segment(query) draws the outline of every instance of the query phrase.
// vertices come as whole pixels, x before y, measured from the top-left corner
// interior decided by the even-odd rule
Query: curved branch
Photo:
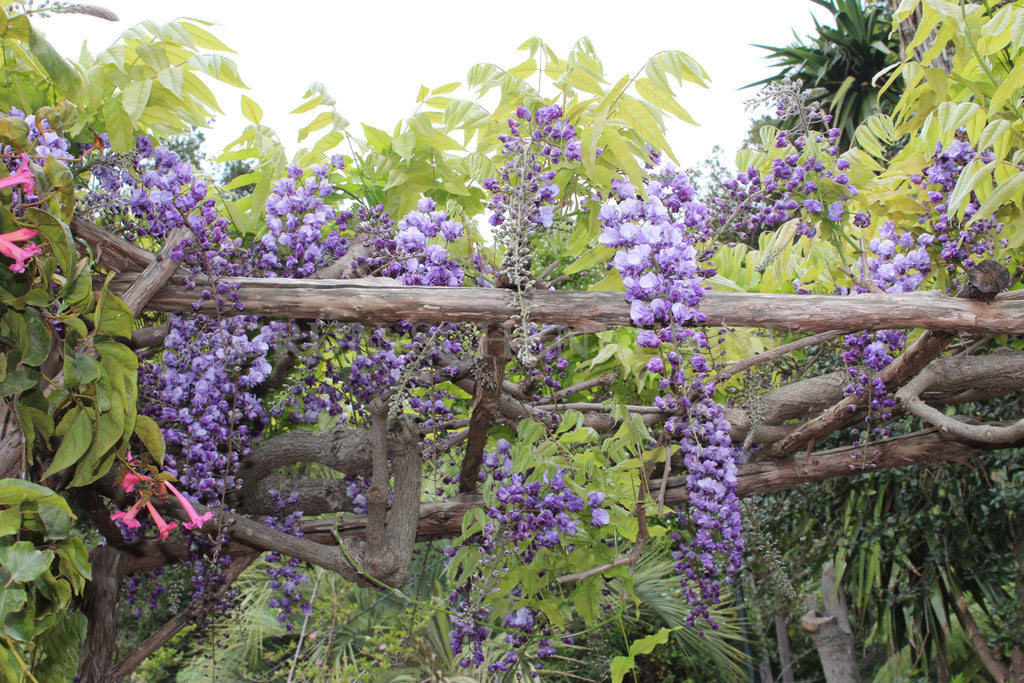
[[[345,491],[346,483],[342,480],[310,480],[304,485],[293,479],[272,483],[265,482],[275,470],[299,463],[316,463],[348,475],[370,476],[372,469],[371,455],[373,440],[370,434],[363,430],[342,425],[327,431],[296,430],[279,435],[257,445],[253,453],[243,460],[239,474],[242,480],[240,508],[251,514],[272,514],[276,509],[267,492],[272,488],[287,491],[297,490],[302,494],[301,507],[305,513],[310,515],[351,510],[351,503]]]
[[[955,417],[949,416],[926,404],[920,397],[923,392],[942,381],[941,370],[928,368],[920,373],[905,386],[896,393],[897,400],[907,411],[938,428],[941,433],[956,440],[999,446],[1007,446],[1021,441],[1024,437],[1024,419],[1007,426],[998,426],[990,424],[971,424]]]

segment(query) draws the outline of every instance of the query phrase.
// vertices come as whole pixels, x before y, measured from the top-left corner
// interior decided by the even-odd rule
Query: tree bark
[[[1002,295],[989,303],[931,294],[865,294],[854,296],[797,295],[707,291],[700,305],[708,327],[749,327],[795,332],[849,331],[920,328],[941,331],[1024,334],[1024,303]],[[499,289],[393,286],[388,279],[328,280],[272,278],[228,278],[220,281],[237,284],[242,310],[226,310],[222,313],[359,322],[366,324],[391,324],[402,320],[428,324],[451,321],[484,324],[508,322],[515,313],[515,292]],[[523,294],[533,322],[566,326],[582,332],[594,332],[616,326],[631,325],[630,308],[621,292],[531,291]],[[197,298],[178,276],[156,292],[146,309],[158,311],[192,311]],[[123,294],[137,277],[133,272],[114,277],[109,287],[114,294]],[[216,301],[201,301],[200,311],[217,311]]]
[[[819,655],[827,683],[859,683],[860,675],[854,652],[854,640],[845,601],[836,583],[834,564],[830,561],[822,569],[823,612],[818,611],[816,598],[808,597],[808,606],[810,610],[801,620],[801,626],[810,636]]]
[[[127,556],[118,549],[108,546],[99,546],[90,552],[89,559],[93,577],[86,583],[83,597],[82,610],[88,620],[86,639],[79,653],[78,682],[83,683],[110,683],[108,672],[116,654],[116,644],[119,595],[128,566]]]
[[[776,614],[774,620],[779,650],[780,663],[782,683],[795,683],[792,667],[792,659],[787,625],[785,616],[781,614]]]

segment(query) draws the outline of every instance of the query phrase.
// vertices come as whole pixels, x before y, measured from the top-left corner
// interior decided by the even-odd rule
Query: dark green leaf
[[[53,552],[48,550],[42,551],[36,550],[31,542],[25,541],[19,541],[10,546],[0,549],[0,565],[8,572],[11,581],[19,583],[26,583],[34,580],[48,568],[53,560]]]
[[[93,438],[95,414],[92,409],[80,409],[74,417],[55,454],[53,462],[43,475],[44,478],[61,471],[73,465],[89,452]]]

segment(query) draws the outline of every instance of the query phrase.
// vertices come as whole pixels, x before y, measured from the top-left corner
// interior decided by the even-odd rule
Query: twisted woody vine
[[[1019,292],[1024,134],[1019,99],[1022,5],[948,7],[925,0],[918,45],[959,46],[985,34],[981,49],[956,49],[950,74],[928,66],[929,51],[912,51],[886,78],[904,89],[896,109],[863,121],[850,149],[839,149],[840,131],[799,81],[775,84],[761,95],[796,129],[761,128],[761,142],[739,152],[736,173],[710,195],[676,160],[664,133],[667,118],[691,119],[676,97],[707,85],[707,73],[683,51],[662,52],[609,86],[593,45],[583,39],[564,57],[534,38],[515,69],[478,64],[463,82],[420,91],[417,111],[390,133],[367,125],[351,129],[322,85],[312,85],[295,112],[313,118],[290,158],[253,101],[240,95],[249,125],[217,161],[248,163],[243,175],[219,184],[169,144],[219,109],[205,82],[245,86],[219,40],[198,20],[137,26],[109,49],[68,62],[45,43],[43,12],[13,5],[0,13],[4,87],[0,93],[0,255],[0,396],[4,429],[0,447],[0,671],[7,680],[117,681],[186,628],[215,646],[226,623],[245,606],[237,585],[261,576],[275,623],[295,640],[291,671],[320,662],[305,680],[347,680],[344,665],[299,653],[328,651],[326,627],[314,629],[327,575],[395,597],[440,620],[453,673],[506,681],[540,676],[638,605],[636,571],[646,554],[665,548],[684,622],[634,642],[610,663],[610,678],[620,681],[644,653],[687,630],[712,638],[727,623],[750,546],[742,498],[832,478],[975,457],[1024,444],[1021,416],[967,421],[965,405],[998,402],[1019,389],[1024,309]],[[122,649],[117,634],[162,608],[171,620]],[[407,590],[428,564],[441,567],[433,595]],[[988,656],[1017,663],[1020,641]]]

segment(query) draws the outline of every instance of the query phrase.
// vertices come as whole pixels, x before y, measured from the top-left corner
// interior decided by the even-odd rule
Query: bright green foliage
[[[822,25],[815,18],[815,34],[785,47],[758,46],[768,51],[778,74],[751,85],[757,86],[782,79],[800,80],[833,117],[832,125],[842,129],[841,146],[844,150],[850,146],[855,128],[872,114],[889,111],[898,98],[898,89],[891,88],[883,93],[877,91],[875,80],[898,62],[899,44],[892,31],[890,10],[885,3],[856,0],[812,0],[832,13],[835,26]]]

